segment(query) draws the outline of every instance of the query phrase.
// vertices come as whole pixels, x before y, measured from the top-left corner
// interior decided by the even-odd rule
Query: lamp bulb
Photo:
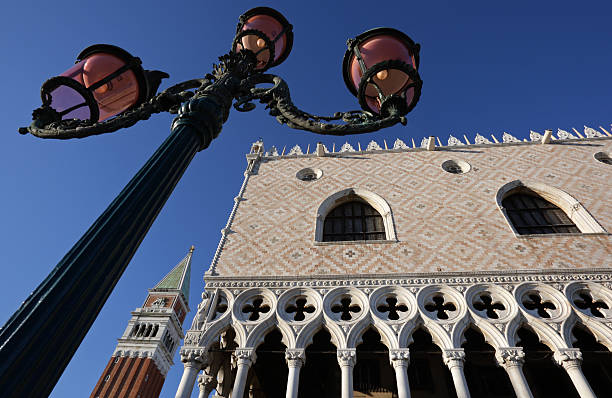
[[[107,92],[110,88],[110,85],[107,83],[94,90],[96,94],[103,94]]]
[[[258,48],[264,48],[266,45],[266,43],[264,39],[260,38],[259,38],[256,43]]]
[[[386,70],[380,70],[376,75],[376,77],[380,80],[385,80],[388,76],[388,71]]]

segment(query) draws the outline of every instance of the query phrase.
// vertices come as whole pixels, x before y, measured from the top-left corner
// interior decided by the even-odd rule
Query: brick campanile
[[[183,335],[182,324],[186,315],[190,310],[188,304],[192,253],[193,245],[188,254],[149,292],[143,306],[132,312],[132,316],[113,354],[89,398],[158,398],[167,373],[173,362],[173,356]]]

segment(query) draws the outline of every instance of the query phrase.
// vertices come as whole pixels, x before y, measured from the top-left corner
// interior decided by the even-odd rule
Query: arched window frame
[[[534,236],[543,236],[568,235],[566,234],[552,234],[522,235],[518,233],[508,215],[506,210],[502,205],[502,201],[517,190],[524,188],[528,189],[536,193],[544,199],[560,208],[576,226],[580,231],[581,234],[607,234],[607,231],[599,224],[582,204],[576,199],[566,192],[554,187],[549,186],[545,184],[534,182],[524,182],[520,180],[516,180],[502,186],[499,190],[496,196],[497,207],[501,210],[508,225],[517,237]]]
[[[335,193],[324,200],[317,209],[316,217],[315,238],[315,242],[330,244],[341,244],[349,242],[368,243],[397,242],[392,213],[390,206],[382,197],[370,191],[357,188],[348,188]],[[385,231],[385,240],[357,241],[345,241],[323,242],[324,221],[329,212],[337,206],[343,203],[354,200],[355,195],[371,206],[381,215]]]

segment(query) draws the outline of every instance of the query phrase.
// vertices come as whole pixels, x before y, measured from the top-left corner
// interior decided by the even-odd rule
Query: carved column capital
[[[198,376],[198,385],[200,389],[201,390],[208,391],[212,391],[212,389],[216,388],[217,384],[217,381],[215,377],[211,375],[206,374],[202,374]]]
[[[337,349],[337,357],[340,367],[354,367],[356,360],[356,348],[345,348],[343,349]]]
[[[287,348],[285,354],[285,358],[289,367],[300,367],[304,364],[305,360],[305,349],[293,349]]]
[[[503,367],[522,366],[524,362],[525,355],[522,347],[502,347],[496,350],[495,357],[499,365]]]
[[[400,348],[396,349],[391,349],[389,352],[389,356],[391,364],[394,368],[400,366],[404,367],[408,367],[410,363],[410,353],[408,348]]]
[[[556,362],[567,370],[569,368],[580,367],[582,359],[582,354],[579,348],[562,348],[554,352],[553,356]]]
[[[236,348],[232,356],[233,360],[237,366],[242,364],[249,366],[256,360],[256,354],[254,348]]]
[[[455,349],[443,349],[443,359],[446,366],[450,369],[454,367],[458,367],[463,368],[464,364],[465,357],[465,353],[463,348],[459,348]]]
[[[202,368],[208,361],[208,357],[207,353],[204,349],[200,349],[182,348],[180,351],[181,360],[184,364],[185,367],[195,367]]]

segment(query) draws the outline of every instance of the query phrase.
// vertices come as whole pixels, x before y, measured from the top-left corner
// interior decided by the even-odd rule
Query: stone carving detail
[[[584,133],[587,138],[593,138],[600,137],[604,137],[604,134],[603,134],[597,130],[594,129],[590,127],[584,126]]]
[[[565,130],[559,129],[558,128],[557,135],[558,139],[577,139],[577,137]]]
[[[553,357],[557,363],[565,368],[575,366],[580,366],[580,362],[582,361],[582,354],[579,348],[565,348],[564,349],[560,349],[554,353]]]
[[[366,151],[378,150],[382,150],[378,143],[373,140],[371,140],[366,149]]]
[[[428,139],[429,138],[425,137],[421,140],[420,147],[422,148],[426,148],[428,143]]]
[[[337,349],[337,357],[339,365],[342,367],[350,366],[348,367],[354,367],[356,360],[356,349],[352,348],[347,348],[343,349]]]
[[[482,144],[491,144],[491,141],[479,134],[477,134],[475,138],[475,144],[481,145]]]
[[[305,350],[303,349],[286,349],[285,356],[285,358],[287,362],[290,367],[298,367],[302,365],[304,363],[305,359]]]
[[[343,144],[339,152],[355,152],[355,149],[347,142],[344,143],[346,144]]]
[[[288,155],[303,155],[303,153],[301,148],[299,145],[295,145],[289,152]]]
[[[540,141],[542,140],[542,136],[540,133],[530,130],[530,140],[533,141]]]
[[[271,146],[269,150],[266,152],[265,156],[279,156],[279,154],[277,148],[275,146]]]
[[[187,348],[183,347],[180,351],[181,361],[186,364],[189,363],[194,363],[200,366],[207,362],[207,354],[204,349],[200,348]]]
[[[255,360],[255,350],[251,348],[236,348],[233,354],[233,359],[239,363],[242,362],[250,362]]]
[[[393,149],[409,149],[409,148],[403,141],[398,138],[397,138],[394,143]]]
[[[506,132],[504,132],[502,137],[502,141],[505,143],[514,142],[521,142],[521,141],[517,139],[517,138]]]
[[[391,349],[389,352],[390,359],[392,363],[395,361],[404,361],[408,362],[410,359],[410,353],[408,348],[399,348],[397,349]],[[405,364],[408,365],[408,363]]]
[[[448,139],[448,146],[463,146],[466,145],[457,138],[452,135],[450,135]]]
[[[463,348],[459,348],[455,349],[443,349],[443,360],[446,366],[450,368],[457,366],[462,367],[465,359],[465,353]]]
[[[497,361],[500,366],[520,366],[524,363],[524,359],[525,355],[523,351],[522,347],[505,347],[497,350],[495,356]]]

